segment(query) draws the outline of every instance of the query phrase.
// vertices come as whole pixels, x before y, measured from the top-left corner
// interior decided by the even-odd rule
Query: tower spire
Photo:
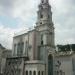
[[[39,5],[39,9],[37,13],[37,20],[36,24],[37,26],[40,25],[48,24],[52,23],[52,17],[51,6],[49,4],[49,0],[41,0],[41,3]]]

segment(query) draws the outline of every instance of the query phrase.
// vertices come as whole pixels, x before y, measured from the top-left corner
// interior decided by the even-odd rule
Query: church
[[[25,33],[20,34],[16,35],[14,35],[13,40],[13,45],[12,50],[13,50],[12,54],[13,56],[6,59],[6,64],[5,68],[4,75],[55,75],[54,72],[55,74],[54,70],[55,71],[54,65],[54,61],[55,45],[55,40],[54,25],[52,21],[52,16],[51,7],[49,3],[49,0],[40,0],[40,3],[38,7],[37,16],[36,26],[34,27],[35,28]]]

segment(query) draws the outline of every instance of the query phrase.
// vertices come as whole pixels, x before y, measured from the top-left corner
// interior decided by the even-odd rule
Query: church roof
[[[25,30],[15,33],[14,32],[14,37],[20,36],[25,34],[29,34],[28,33],[33,31],[35,29],[33,28],[31,29]]]

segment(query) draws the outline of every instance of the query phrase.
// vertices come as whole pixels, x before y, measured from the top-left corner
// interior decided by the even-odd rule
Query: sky
[[[0,0],[0,43],[5,47],[9,49],[12,49],[13,37],[15,32],[16,33],[22,31],[26,31],[31,28],[32,28],[37,24],[35,24],[37,20],[37,13],[36,13],[38,9],[38,5],[40,2],[40,0]],[[52,13],[52,17],[55,28],[55,42],[56,46],[58,44],[75,44],[75,0],[49,0],[49,2],[52,8],[51,9]]]

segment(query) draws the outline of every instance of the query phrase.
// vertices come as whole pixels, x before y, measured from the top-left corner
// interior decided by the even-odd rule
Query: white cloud
[[[12,44],[12,39],[14,32],[14,30],[9,28],[5,28],[4,26],[0,24],[0,43],[2,44],[7,48],[11,48]]]
[[[55,26],[56,40],[56,44],[61,44],[70,43],[74,43],[75,41],[75,34],[74,36],[75,32],[74,34],[75,30],[75,24],[74,26],[75,22],[74,24],[75,16],[75,1],[73,0],[49,0],[50,3],[52,7],[53,17],[53,21]],[[35,20],[37,14],[36,12],[38,8],[37,7],[38,3],[39,5],[40,0],[7,0],[7,2],[4,1],[6,0],[0,0],[0,15],[7,15],[13,17],[14,19],[16,18],[20,18],[23,22],[22,24],[24,25],[19,25],[19,29],[20,27],[22,31],[22,28],[27,25],[32,26],[34,22],[35,24],[36,20],[36,18]],[[1,43],[4,43],[6,47],[8,42],[8,46],[11,45],[10,43],[8,39],[8,37],[11,41],[12,38],[11,37],[13,36],[13,32],[17,30],[17,28],[14,29],[10,28],[6,28],[2,25],[0,25],[1,32],[0,33]],[[26,26],[25,28],[27,28]],[[10,30],[10,34],[9,32]],[[8,40],[7,42],[6,40],[7,40]],[[5,44],[5,40],[6,42]]]
[[[56,38],[55,36],[56,42],[56,44],[62,44],[75,43],[75,38],[74,40],[75,36],[74,33],[75,35],[75,22],[74,24],[75,17],[75,13],[74,15],[75,11],[75,1],[73,0],[59,0],[55,1],[57,0],[52,0],[52,4],[51,2],[53,15],[53,21],[55,26],[55,30]]]
[[[9,49],[13,48],[12,47],[13,39],[14,34],[22,31],[26,32],[28,29],[24,27],[22,28],[17,28],[13,29],[8,27],[4,27],[1,23],[0,25],[0,43],[5,47]]]

